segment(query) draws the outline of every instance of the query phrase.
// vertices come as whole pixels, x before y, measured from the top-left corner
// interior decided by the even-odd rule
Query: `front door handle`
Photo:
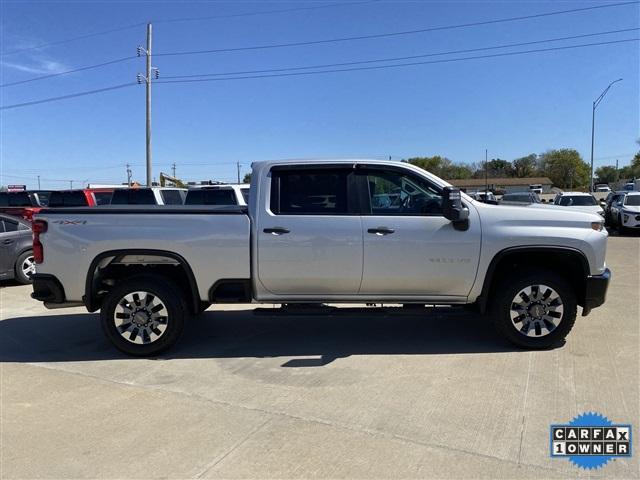
[[[381,226],[381,227],[374,228],[370,228],[366,231],[371,234],[375,234],[381,236],[387,235],[391,234],[395,232],[395,230],[390,228]]]
[[[271,228],[264,228],[263,231],[265,233],[275,235],[280,235],[290,233],[290,230],[287,229],[282,227],[275,227]]]

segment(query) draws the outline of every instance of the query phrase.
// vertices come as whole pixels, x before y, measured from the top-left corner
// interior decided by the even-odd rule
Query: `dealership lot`
[[[549,426],[588,411],[598,411],[616,423],[632,423],[637,437],[639,412],[640,236],[611,236],[606,260],[614,275],[606,304],[585,318],[579,317],[566,345],[549,351],[531,352],[517,350],[498,338],[481,317],[463,310],[441,308],[426,314],[405,311],[392,314],[360,308],[351,315],[255,316],[250,305],[213,308],[192,322],[178,347],[154,360],[128,358],[116,352],[103,336],[96,316],[81,309],[48,310],[29,298],[30,287],[6,285],[0,291],[0,331],[2,478],[187,478],[425,478],[559,478],[574,477],[639,478],[637,448],[633,458],[612,460],[603,470],[584,472],[563,459],[549,458]]]

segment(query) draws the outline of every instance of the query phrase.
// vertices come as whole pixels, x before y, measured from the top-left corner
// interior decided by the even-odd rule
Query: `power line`
[[[339,2],[323,5],[300,7],[252,12],[233,14],[195,17],[187,17],[170,19],[158,20],[153,21],[153,23],[172,23],[181,22],[202,21],[216,19],[223,19],[265,15],[294,12],[298,11],[313,10],[354,5],[366,4],[378,2],[381,0],[366,0],[364,1]]]
[[[253,75],[217,78],[204,78],[177,80],[163,80],[155,82],[164,84],[171,83],[188,83],[218,81],[236,80],[296,76],[344,72],[367,70],[373,70],[443,63],[450,63],[471,60],[528,54],[596,46],[633,42],[640,40],[640,38],[625,39],[605,42],[599,42],[541,49],[528,50],[517,52],[509,52],[485,55],[419,62],[415,62],[387,65],[370,66],[339,69],[332,69],[308,72],[300,72],[258,75]]]
[[[233,18],[274,14],[281,13],[285,13],[297,11],[318,9],[372,3],[381,0],[367,0],[358,2],[334,3],[325,5],[302,7],[297,7],[286,9],[242,13],[236,14],[220,15],[200,17],[189,17],[170,19],[160,19],[151,22],[153,23],[171,23],[218,19]],[[0,56],[6,56],[63,44],[85,39],[119,32],[132,29],[146,25],[149,22],[140,22],[133,24],[124,26],[80,35],[56,41],[44,43],[29,47],[14,50],[7,52],[3,52]]]
[[[357,61],[306,66],[288,67],[258,70],[210,73],[183,75],[167,76],[163,76],[163,79],[178,79],[204,77],[224,76],[231,75],[241,75],[301,70],[345,66],[373,63],[397,61],[429,57],[474,52],[514,47],[569,40],[618,33],[640,30],[640,27],[631,28],[594,33],[532,41],[468,49],[429,53],[417,55]]]
[[[380,65],[337,69],[333,69],[305,72],[280,73],[216,78],[203,78],[176,80],[157,80],[155,84],[186,83],[237,80],[295,76],[333,73],[368,70],[375,70],[433,64],[459,62],[463,61],[521,55],[526,54],[546,52],[597,46],[637,42],[640,38],[625,39],[603,42],[598,42],[565,46],[528,50],[516,52],[507,52],[494,54],[419,62],[414,62],[386,65]],[[0,107],[0,110],[4,110],[28,106],[73,98],[81,96],[90,95],[137,85],[137,83],[127,83],[109,87],[56,97],[9,105]]]
[[[379,38],[384,38],[416,34],[437,31],[456,29],[532,19],[599,9],[610,8],[640,3],[636,1],[625,2],[608,4],[534,14],[529,15],[496,19],[461,24],[430,27],[419,29],[395,32],[390,32],[377,34],[335,38],[310,41],[305,41],[229,48],[175,52],[155,53],[154,56],[172,56],[206,54],[228,52],[278,48],[324,44]]]
[[[74,73],[88,70],[102,67],[106,66],[131,60],[137,58],[137,56],[129,56],[118,59],[112,60],[97,64],[80,67],[74,69],[61,72],[44,75],[23,80],[7,83],[0,85],[0,88],[12,86],[55,77]]]
[[[5,56],[36,50],[47,47],[59,45],[75,41],[94,37],[127,30],[136,28],[145,25],[147,22],[141,22],[139,23],[133,24],[116,28],[85,34],[61,40],[39,44],[31,47],[13,50],[8,52],[3,52],[0,56]]]
[[[126,83],[93,90],[75,93],[56,97],[52,97],[39,100],[32,101],[4,106],[0,106],[0,110],[6,110],[16,108],[51,102],[100,93],[132,86],[137,85],[137,82]]]

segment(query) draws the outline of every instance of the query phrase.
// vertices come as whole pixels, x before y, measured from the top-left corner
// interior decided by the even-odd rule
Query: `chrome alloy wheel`
[[[114,312],[114,322],[117,330],[121,336],[131,343],[140,344],[148,344],[157,341],[164,333],[167,328],[168,322],[168,312],[166,307],[160,298],[151,293],[143,291],[138,291],[127,294],[119,300]]]
[[[23,260],[21,267],[22,272],[26,278],[31,278],[32,275],[36,273],[36,265],[33,254]]]
[[[527,286],[516,294],[511,303],[510,315],[513,326],[523,335],[530,337],[540,337],[545,336],[553,332],[561,322],[563,315],[563,303],[559,294],[552,288],[548,286],[539,284]]]

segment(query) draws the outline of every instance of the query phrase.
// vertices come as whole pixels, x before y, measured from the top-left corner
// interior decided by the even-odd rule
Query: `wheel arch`
[[[129,267],[133,274],[150,274],[174,279],[167,273],[166,266],[177,266],[186,280],[178,285],[182,290],[191,309],[196,312],[200,305],[200,297],[195,277],[189,264],[181,255],[168,251],[152,249],[119,249],[102,252],[92,260],[86,275],[85,286],[85,293],[83,301],[88,311],[93,312],[100,308],[103,296],[100,289],[102,278],[98,270],[111,266]],[[150,257],[149,261],[144,261],[135,264],[117,263],[128,256]],[[112,259],[106,265],[100,266],[102,262],[110,258]],[[161,259],[168,259],[175,263],[159,261]],[[157,267],[154,272],[153,266]]]
[[[590,271],[588,260],[583,252],[575,248],[563,246],[520,246],[518,247],[510,247],[500,251],[492,259],[486,272],[481,292],[476,302],[481,313],[485,313],[492,294],[492,290],[496,285],[501,274],[506,271],[529,266],[546,267],[570,280],[575,290],[579,306],[583,306],[585,297],[586,281]]]

